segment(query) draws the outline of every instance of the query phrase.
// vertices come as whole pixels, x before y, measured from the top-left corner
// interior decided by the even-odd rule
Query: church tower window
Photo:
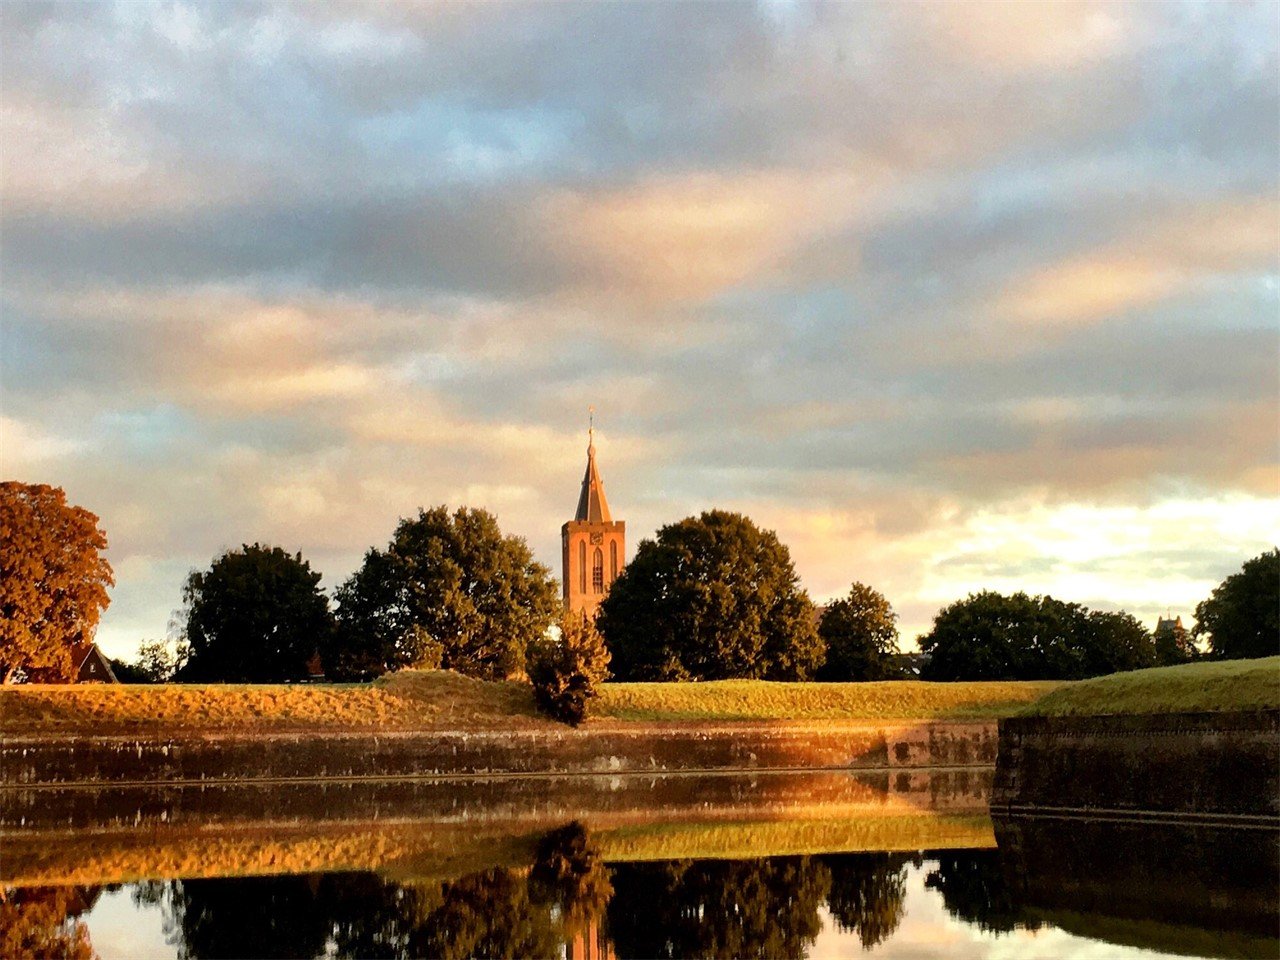
[[[580,592],[585,593],[587,589],[587,575],[586,546],[585,542],[579,542],[579,564]]]
[[[612,583],[618,577],[618,544],[616,540],[610,541],[610,582]]]
[[[599,593],[603,592],[604,580],[604,570],[603,553],[598,547],[594,552],[592,572],[592,585],[594,593]]]

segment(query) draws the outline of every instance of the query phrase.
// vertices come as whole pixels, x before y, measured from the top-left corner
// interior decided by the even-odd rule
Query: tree
[[[901,675],[890,659],[898,653],[897,615],[883,595],[862,583],[854,582],[847,596],[831,603],[824,611],[818,624],[818,633],[826,648],[825,660],[815,678],[822,681],[871,681],[892,679]]]
[[[635,556],[610,589],[601,607],[597,624],[612,653],[614,675],[623,680],[705,680],[729,678],[808,680],[822,661],[823,647],[814,625],[814,606],[800,586],[788,550],[772,531],[762,531],[744,515],[715,510],[661,528],[654,539],[642,541]]]
[[[327,667],[340,676],[377,674],[407,666],[439,666],[486,679],[506,678],[524,667],[526,646],[547,631],[561,605],[548,568],[535,562],[524,539],[502,534],[494,517],[482,509],[459,508],[451,514],[443,505],[401,520],[386,550],[370,549],[362,566],[337,592],[339,628],[321,653]]]
[[[933,630],[919,641],[921,650],[930,657],[921,673],[925,680],[1002,680],[1077,679],[1150,666],[1155,662],[1154,644],[1148,631],[1129,614],[1095,611],[1046,596],[1031,597],[1021,592],[1009,596],[983,591],[948,606],[935,617]]]
[[[610,655],[592,621],[581,613],[565,610],[559,621],[559,637],[543,636],[530,643],[527,650],[526,669],[533,688],[536,702],[541,710],[557,720],[576,726],[585,719],[588,700],[598,695],[598,685],[608,679]]]
[[[209,570],[192,572],[185,586],[185,642],[190,646],[190,658],[176,678],[185,682],[246,682],[267,683],[306,679],[308,660],[332,630],[333,624],[327,598],[319,588],[320,575],[300,555],[290,555],[280,548],[255,544],[228,551],[214,560]]]
[[[95,515],[82,507],[68,505],[62,488],[7,481],[0,484],[0,634],[0,682],[11,683],[22,674],[53,682],[73,680],[72,646],[89,642],[109,599],[107,589],[114,584],[111,567],[100,554],[108,543]]]
[[[1273,656],[1280,653],[1280,547],[1266,552],[1244,563],[1240,571],[1226,578],[1195,610],[1196,624],[1192,633],[1195,638],[1207,637],[1211,656],[1216,659],[1237,659]]]

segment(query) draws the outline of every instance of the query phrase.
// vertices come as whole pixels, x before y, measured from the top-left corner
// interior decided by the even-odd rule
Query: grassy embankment
[[[345,729],[368,728],[528,729],[558,726],[538,715],[526,683],[477,681],[444,671],[404,671],[369,684],[263,685],[105,685],[19,686],[0,690],[0,726],[6,733],[71,731],[100,733],[165,728],[253,730]],[[979,719],[1009,716],[1059,685],[1051,682],[927,683],[909,681],[856,684],[781,683],[758,681],[724,681],[694,684],[608,683],[592,706],[591,724],[686,722]]]
[[[1133,671],[1065,684],[1022,709],[1021,715],[1037,716],[1098,715],[1238,711],[1280,709],[1280,656],[1261,659],[1198,663]]]

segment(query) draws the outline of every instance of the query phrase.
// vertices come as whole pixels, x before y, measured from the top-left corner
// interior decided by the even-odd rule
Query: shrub
[[[559,637],[545,636],[530,644],[527,651],[526,667],[539,709],[555,719],[576,726],[585,719],[588,700],[598,695],[598,685],[608,678],[610,655],[594,623],[583,614],[566,611],[559,620]]]

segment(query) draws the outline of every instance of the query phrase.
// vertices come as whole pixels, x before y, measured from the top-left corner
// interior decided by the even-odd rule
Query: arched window
[[[586,549],[586,544],[584,540],[580,540],[579,545],[579,564],[578,562],[580,585],[580,592],[585,594],[587,589],[587,572]]]
[[[603,592],[604,580],[604,568],[603,553],[599,548],[595,548],[593,557],[592,580],[593,592],[598,593]]]
[[[610,567],[611,571],[610,580],[611,583],[617,579],[619,568],[618,545],[617,541],[613,540],[610,544]]]

